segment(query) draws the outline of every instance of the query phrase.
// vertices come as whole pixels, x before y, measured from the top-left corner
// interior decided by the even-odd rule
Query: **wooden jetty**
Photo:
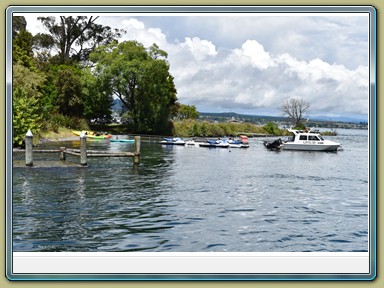
[[[87,166],[87,157],[133,157],[133,164],[140,164],[140,150],[141,136],[134,136],[134,152],[116,152],[93,150],[86,150],[86,136],[84,132],[80,136],[80,149],[72,149],[64,147],[60,147],[60,149],[53,149],[47,150],[33,149],[33,135],[30,130],[26,133],[25,144],[25,150],[21,149],[14,149],[13,152],[25,152],[25,165],[32,167],[33,165],[33,153],[59,153],[61,162],[66,160],[66,154],[80,157],[80,166]]]

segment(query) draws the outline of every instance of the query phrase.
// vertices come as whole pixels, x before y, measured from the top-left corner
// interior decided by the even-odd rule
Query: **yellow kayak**
[[[92,131],[88,131],[82,130],[84,131],[72,131],[72,133],[78,136],[80,136],[82,132],[84,132],[87,138],[96,139],[108,139],[112,137],[112,135],[107,133],[97,132]]]

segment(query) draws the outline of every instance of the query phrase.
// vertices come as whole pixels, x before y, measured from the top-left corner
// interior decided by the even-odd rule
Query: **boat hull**
[[[179,146],[183,146],[187,144],[184,142],[185,143],[181,142],[173,142],[163,141],[158,142],[162,145],[171,145],[176,146],[174,145]]]
[[[200,147],[213,148],[228,148],[229,146],[229,144],[220,144],[204,143],[200,143],[199,145]]]
[[[128,143],[132,143],[136,140],[132,139],[112,139],[109,141],[114,142]]]
[[[229,148],[248,148],[251,147],[247,144],[229,144]]]
[[[326,145],[324,144],[320,145],[316,144],[305,144],[289,143],[285,143],[283,147],[284,150],[288,150],[307,151],[337,151],[340,145],[338,144],[330,144]]]

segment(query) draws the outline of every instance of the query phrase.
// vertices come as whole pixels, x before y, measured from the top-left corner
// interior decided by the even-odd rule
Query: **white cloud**
[[[241,49],[234,49],[234,54],[238,57],[241,62],[245,64],[250,63],[255,67],[259,69],[265,69],[271,66],[274,66],[275,64],[269,53],[265,51],[263,46],[255,40],[248,40],[243,44]]]
[[[215,45],[213,45],[210,41],[204,40],[202,40],[197,37],[189,38],[191,37],[186,37],[184,42],[179,44],[181,48],[182,47],[186,47],[194,56],[196,58],[200,60],[204,60],[206,56],[213,56],[217,54]]]
[[[166,35],[162,33],[161,29],[157,28],[146,28],[144,23],[138,20],[133,18],[129,18],[120,22],[124,25],[117,27],[124,29],[126,32],[125,36],[119,41],[130,40],[135,40],[141,43],[147,47],[151,46],[153,43],[157,43],[158,45],[163,46],[167,45]]]
[[[123,26],[127,29],[128,32],[136,30],[143,30],[145,27],[144,23],[137,20],[133,18],[131,18],[122,21]]]

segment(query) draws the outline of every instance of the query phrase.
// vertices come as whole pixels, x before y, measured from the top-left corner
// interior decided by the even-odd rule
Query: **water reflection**
[[[80,169],[80,172],[78,177],[78,181],[77,188],[78,186],[77,192],[79,199],[79,200],[83,200],[85,196],[84,194],[85,188],[86,190],[85,181],[85,169]]]

